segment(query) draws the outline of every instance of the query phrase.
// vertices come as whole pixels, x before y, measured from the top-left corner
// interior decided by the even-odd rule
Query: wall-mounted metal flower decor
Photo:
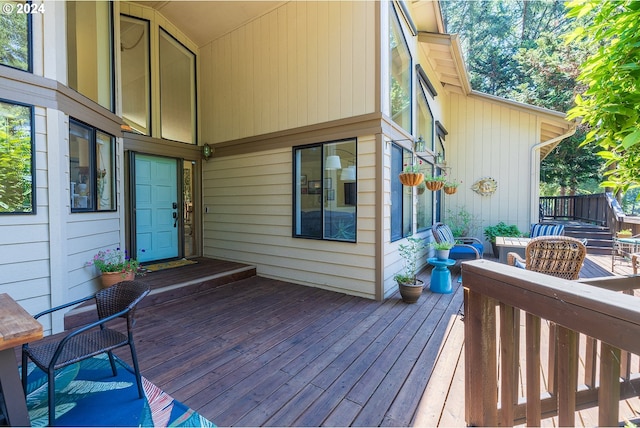
[[[483,177],[475,182],[471,187],[471,189],[482,196],[489,196],[493,194],[497,189],[497,184],[496,180],[490,177]]]

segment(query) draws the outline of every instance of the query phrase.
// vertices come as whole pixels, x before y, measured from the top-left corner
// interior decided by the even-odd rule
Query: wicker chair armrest
[[[512,266],[516,266],[516,260],[519,262],[524,265],[526,264],[526,260],[521,257],[518,253],[514,252],[510,252],[508,253],[507,254],[507,264]]]
[[[95,295],[91,295],[75,301],[51,308],[34,315],[35,320],[36,319],[44,315],[72,306],[82,303],[89,300],[94,299]]]
[[[636,275],[638,274],[638,265],[639,261],[640,253],[632,253],[631,256],[631,262],[633,270],[633,274]]]
[[[482,258],[477,248],[470,244],[462,243],[457,243],[453,246],[456,247],[461,247],[468,248],[474,251],[476,255],[476,259]]]
[[[103,328],[105,324],[130,312],[132,308],[127,308],[117,313],[116,313],[75,330],[70,333],[61,340],[56,348],[56,350],[50,362],[51,368],[55,366],[55,362],[56,363],[66,344],[73,338],[77,336],[90,330],[98,327]]]

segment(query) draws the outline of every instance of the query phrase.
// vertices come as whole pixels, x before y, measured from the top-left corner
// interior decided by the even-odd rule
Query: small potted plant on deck
[[[450,251],[454,246],[455,244],[450,242],[434,242],[430,245],[434,248],[436,257],[439,260],[448,260]]]
[[[403,271],[395,275],[394,278],[398,284],[400,293],[404,302],[409,303],[415,303],[421,295],[424,287],[424,282],[416,277],[417,273],[418,261],[420,254],[425,247],[422,239],[413,237],[407,237],[407,244],[399,244],[399,254],[403,259],[404,267]]]
[[[119,247],[114,250],[100,250],[86,265],[94,265],[101,273],[102,288],[106,288],[116,283],[127,280],[133,280],[139,269],[139,262],[129,257],[126,250],[122,251]]]

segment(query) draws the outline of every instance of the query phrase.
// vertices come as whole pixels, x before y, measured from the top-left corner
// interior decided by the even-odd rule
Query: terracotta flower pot
[[[402,184],[406,186],[416,186],[420,184],[424,179],[424,174],[422,173],[401,173],[400,175],[399,173],[399,178]]]
[[[101,276],[101,284],[103,288],[107,288],[119,282],[124,281],[130,281],[135,279],[135,272],[128,272],[124,274],[121,272],[103,272]]]
[[[444,186],[444,182],[440,181],[425,181],[425,185],[427,188],[428,189],[432,191],[437,191],[443,188]]]

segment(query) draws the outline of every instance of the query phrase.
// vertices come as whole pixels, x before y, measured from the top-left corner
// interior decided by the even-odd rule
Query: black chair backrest
[[[100,319],[107,317],[127,309],[130,313],[135,307],[150,291],[149,285],[140,281],[123,281],[97,292],[95,296],[97,312]]]

